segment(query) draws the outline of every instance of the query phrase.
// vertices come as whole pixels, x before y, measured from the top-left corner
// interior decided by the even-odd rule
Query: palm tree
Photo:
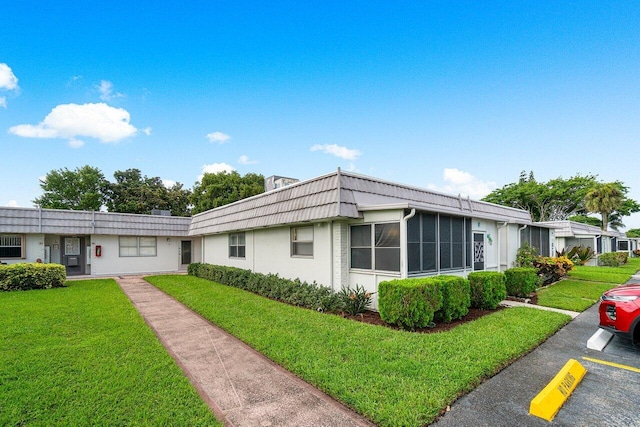
[[[624,200],[624,195],[619,186],[615,183],[605,183],[599,184],[588,192],[585,197],[585,207],[590,212],[602,214],[602,230],[607,232],[607,225],[609,221],[609,215],[620,207]]]

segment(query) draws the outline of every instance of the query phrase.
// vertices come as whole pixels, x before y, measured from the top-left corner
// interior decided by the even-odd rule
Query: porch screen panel
[[[408,272],[420,272],[422,268],[421,265],[421,247],[420,243],[421,223],[421,215],[418,214],[408,220],[407,225],[407,246],[408,268]]]
[[[550,240],[549,242],[550,236],[549,229],[545,228],[541,228],[541,231],[540,236],[541,234],[540,254],[544,256],[550,256],[555,255],[550,253]]]
[[[451,260],[452,256],[451,253],[452,249],[451,234],[451,217],[447,216],[441,215],[439,219],[440,258],[440,269],[450,269],[452,266]]]
[[[465,267],[471,268],[472,264],[472,258],[473,260],[472,251],[473,246],[472,239],[472,222],[471,218],[465,218]]]
[[[422,271],[435,271],[437,268],[437,215],[435,214],[426,213],[421,215],[422,217]]]
[[[452,217],[451,226],[451,233],[452,255],[451,268],[464,268],[464,219],[461,217]]]

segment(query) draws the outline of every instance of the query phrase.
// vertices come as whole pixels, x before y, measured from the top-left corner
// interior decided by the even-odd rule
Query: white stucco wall
[[[91,274],[100,276],[104,275],[123,274],[156,273],[154,272],[179,272],[180,264],[179,252],[181,237],[157,237],[157,256],[133,257],[119,257],[119,240],[118,236],[111,236],[95,235],[90,237],[91,245]],[[95,257],[95,249],[96,245],[102,245],[102,257]]]
[[[290,226],[255,230],[245,232],[245,259],[230,258],[228,251],[228,234],[205,236],[203,240],[204,251],[203,262],[212,264],[230,266],[246,269],[263,274],[276,273],[283,277],[291,279],[298,278],[303,281],[311,282],[316,281],[319,285],[332,286],[332,243],[331,224],[327,222],[321,222],[302,226],[313,226],[314,240],[312,257],[291,256],[291,241]]]

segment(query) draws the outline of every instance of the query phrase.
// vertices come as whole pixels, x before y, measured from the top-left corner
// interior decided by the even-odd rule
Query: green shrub
[[[574,265],[572,261],[566,256],[554,257],[541,257],[536,258],[533,266],[537,269],[537,273],[542,279],[543,284],[545,285],[556,282],[566,275],[570,271],[573,269]]]
[[[515,265],[517,267],[532,267],[535,259],[537,255],[537,248],[530,246],[528,242],[524,242],[521,247],[517,251]]]
[[[350,316],[354,316],[365,312],[371,305],[371,299],[372,293],[367,291],[364,286],[356,285],[355,290],[350,287],[343,288],[338,294],[342,303],[342,310]]]
[[[415,279],[399,279],[382,282],[378,285],[378,309],[381,317],[386,323],[398,325],[405,329],[413,330],[425,327],[433,321],[435,312],[442,307],[442,294],[439,283],[431,278],[417,278]]]
[[[66,278],[66,271],[64,266],[57,264],[27,263],[12,264],[0,266],[0,290],[5,291],[21,290],[40,289],[47,289],[65,286]]]
[[[469,273],[468,278],[471,290],[471,307],[482,309],[494,309],[498,306],[500,302],[506,298],[505,274],[498,272],[483,271]]]
[[[625,252],[611,252],[609,253],[604,253],[599,256],[598,261],[599,265],[602,266],[618,267],[627,263],[628,261],[628,254]]]
[[[442,295],[442,306],[435,314],[435,319],[439,321],[449,322],[463,317],[468,313],[471,302],[470,296],[471,294],[469,281],[463,277],[442,275],[430,278],[439,283]]]
[[[519,297],[527,297],[536,290],[541,283],[541,279],[535,268],[517,267],[509,269],[504,272],[505,276],[505,282],[507,295]]]
[[[188,274],[252,292],[270,298],[298,306],[323,311],[338,311],[342,305],[340,296],[327,287],[320,286],[315,283],[309,284],[298,279],[292,280],[282,278],[275,274],[269,274],[253,273],[249,270],[231,267],[199,263],[191,263],[188,268]]]

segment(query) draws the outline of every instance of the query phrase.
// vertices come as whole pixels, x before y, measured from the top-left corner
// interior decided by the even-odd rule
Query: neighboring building
[[[632,239],[626,237],[626,234],[615,230],[611,230],[603,231],[600,227],[572,221],[566,220],[564,221],[558,221],[540,222],[534,224],[546,227],[554,227],[556,230],[555,234],[556,238],[556,246],[558,251],[568,251],[574,247],[580,246],[592,248],[596,255],[609,252],[627,252],[631,254],[633,250],[633,246]]]
[[[276,274],[328,286],[337,291],[342,287],[360,285],[375,293],[381,280],[447,274],[466,276],[469,272],[486,270],[501,271],[514,266],[518,248],[526,241],[546,256],[555,253],[556,232],[552,225],[533,224],[527,211],[445,194],[342,171],[338,171],[302,182],[294,182],[264,193],[187,218],[155,215],[141,215],[28,208],[0,208],[0,258],[4,263],[41,260],[65,264],[69,275],[82,274],[95,276],[133,273],[182,271],[192,261],[245,268],[255,272]]]
[[[294,178],[289,178],[275,175],[265,178],[264,189],[265,187],[265,192],[271,191],[280,188],[299,182],[299,180]]]
[[[200,238],[187,235],[191,218],[151,215],[144,215],[47,209],[2,207],[0,211],[0,259],[3,263],[34,262],[39,259],[46,263],[51,262],[66,265],[67,275],[105,275],[153,272],[170,272],[184,270],[189,263],[200,260]]]

